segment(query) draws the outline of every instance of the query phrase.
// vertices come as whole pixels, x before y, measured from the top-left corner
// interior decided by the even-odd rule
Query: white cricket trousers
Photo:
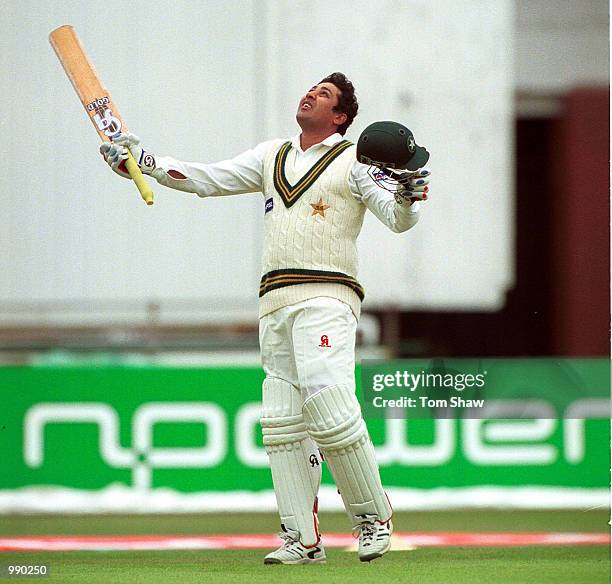
[[[296,304],[281,308],[263,317],[260,321],[259,333],[262,363],[266,376],[282,379],[300,390],[303,400],[330,385],[343,384],[355,389],[355,340],[357,321],[349,306],[335,298],[327,297],[316,297]]]

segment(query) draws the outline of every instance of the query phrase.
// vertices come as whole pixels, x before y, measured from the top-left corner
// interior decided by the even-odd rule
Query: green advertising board
[[[262,370],[255,367],[65,366],[49,367],[0,367],[0,454],[2,461],[0,492],[5,493],[28,487],[49,486],[95,492],[114,484],[145,491],[167,488],[180,493],[270,491],[271,478],[259,428]],[[489,419],[485,417],[380,416],[367,403],[372,371],[421,371],[432,365],[419,360],[368,364],[357,374],[359,396],[381,467],[382,481],[388,489],[429,489],[479,487],[544,487],[606,490],[609,483],[609,364],[607,360],[564,360],[560,375],[557,361],[511,360],[477,365],[503,372],[502,394],[505,399],[533,399],[555,413],[544,419]],[[333,484],[325,470],[323,484]],[[453,362],[452,370],[469,365]]]

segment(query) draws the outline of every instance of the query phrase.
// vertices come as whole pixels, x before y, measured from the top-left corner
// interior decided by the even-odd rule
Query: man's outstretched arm
[[[144,174],[150,175],[163,185],[178,190],[196,194],[201,197],[216,196],[247,193],[261,191],[263,187],[263,159],[271,142],[265,142],[231,159],[211,164],[181,161],[167,156],[156,156],[143,148],[138,137],[132,134],[122,134],[109,143],[102,144],[100,150],[107,163],[119,175],[130,178],[125,168],[126,148],[128,147]]]

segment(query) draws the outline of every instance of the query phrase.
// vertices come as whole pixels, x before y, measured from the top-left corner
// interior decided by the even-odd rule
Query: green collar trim
[[[343,140],[334,146],[314,164],[302,178],[295,185],[291,185],[287,179],[285,173],[285,165],[288,154],[291,148],[291,142],[284,143],[280,148],[275,158],[274,171],[274,186],[282,199],[286,207],[290,208],[301,196],[314,183],[336,158],[353,144],[347,140]]]

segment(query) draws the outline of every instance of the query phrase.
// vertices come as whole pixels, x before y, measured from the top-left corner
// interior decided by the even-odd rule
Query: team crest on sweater
[[[319,215],[325,218],[325,211],[331,207],[323,201],[322,196],[317,203],[310,203],[310,205],[313,209],[312,216]]]

